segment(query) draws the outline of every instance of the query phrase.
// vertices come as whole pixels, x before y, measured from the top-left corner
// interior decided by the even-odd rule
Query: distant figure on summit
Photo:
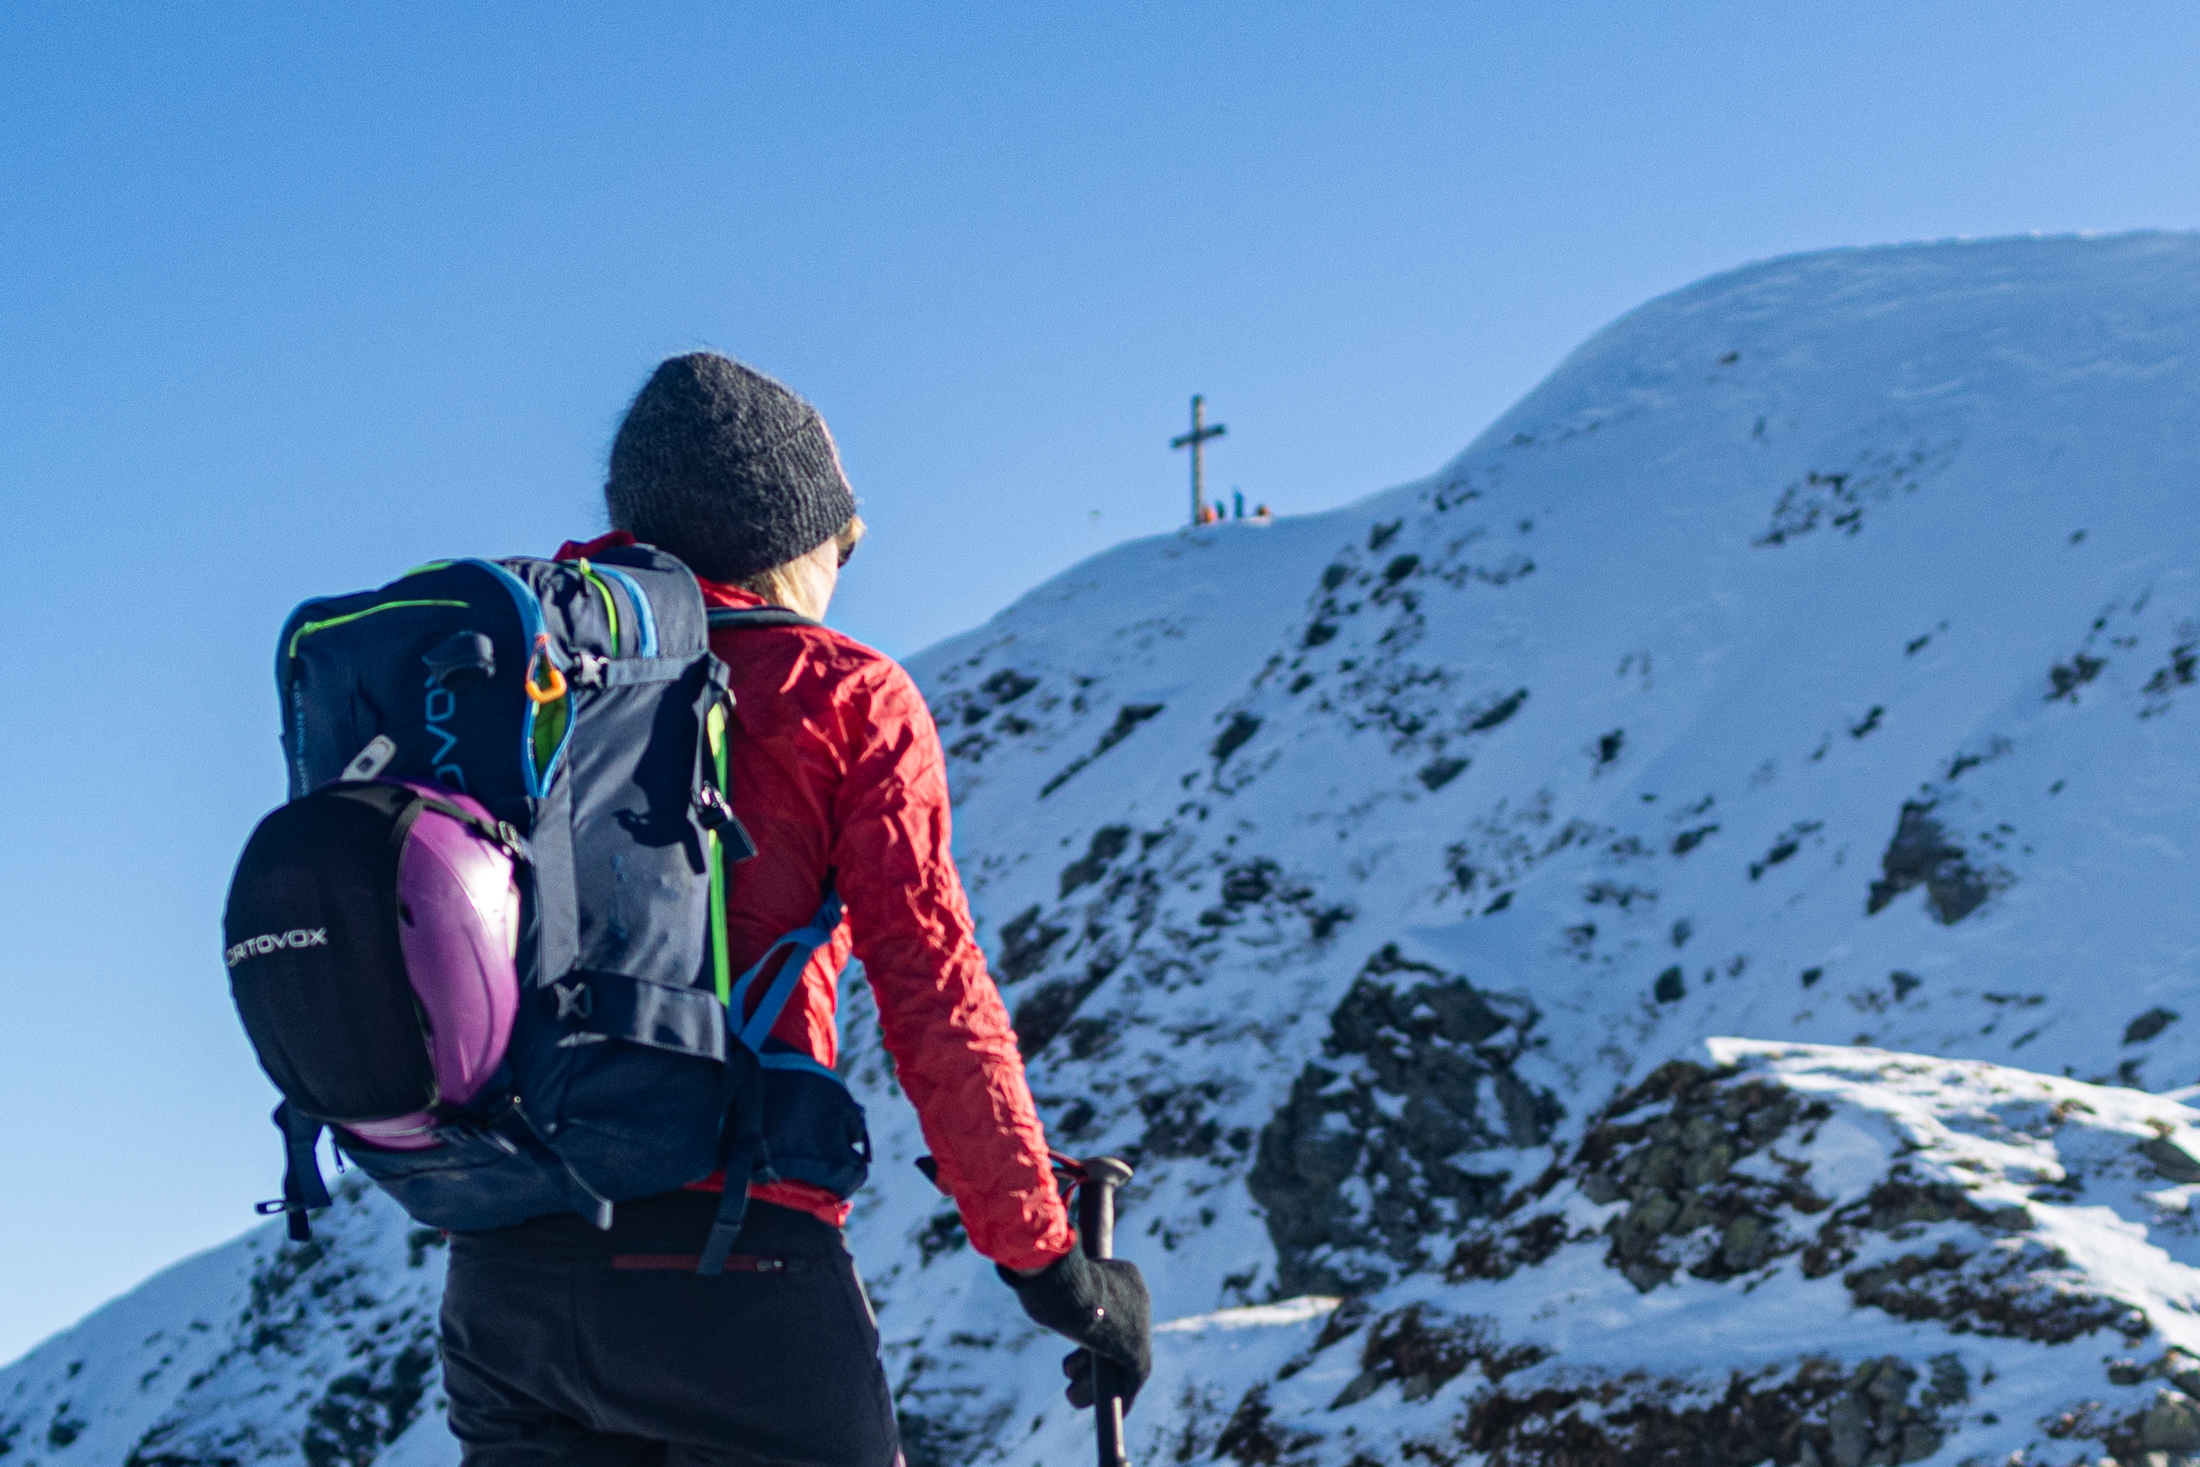
[[[801,972],[798,988],[769,1033],[780,1050],[829,1069],[837,1061],[836,979],[852,955],[863,962],[889,1053],[977,1251],[994,1260],[1032,1317],[1113,1363],[1128,1397],[1150,1369],[1149,1301],[1135,1264],[1086,1258],[1066,1217],[1006,1011],[988,971],[949,849],[949,802],[939,738],[920,693],[901,666],[821,624],[841,570],[865,532],[831,437],[817,409],[771,378],[725,357],[701,352],[663,361],[632,403],[612,446],[605,498],[613,531],[559,553],[575,561],[640,540],[684,560],[712,608],[784,607],[800,617],[711,632],[711,648],[731,671],[737,773],[730,802],[761,854],[729,869],[724,905],[733,965],[744,968],[811,918],[827,888],[837,889],[846,914]],[[874,1321],[840,1231],[851,1204],[825,1189],[792,1180],[756,1184],[725,1273],[699,1277],[693,1259],[711,1228],[724,1178],[713,1174],[677,1191],[620,1205],[606,1233],[570,1213],[453,1237],[442,1331],[451,1426],[469,1467],[706,1467],[889,1467],[902,1459]]]

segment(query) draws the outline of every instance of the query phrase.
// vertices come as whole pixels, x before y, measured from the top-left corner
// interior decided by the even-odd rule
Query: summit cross
[[[1209,439],[1225,435],[1226,427],[1222,424],[1206,425],[1203,419],[1203,395],[1194,395],[1191,399],[1191,431],[1170,440],[1172,449],[1191,448],[1191,470],[1192,524],[1196,526],[1205,522],[1207,506],[1203,486],[1203,444]]]

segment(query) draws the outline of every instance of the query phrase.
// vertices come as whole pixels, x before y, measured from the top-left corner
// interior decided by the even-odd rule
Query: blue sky
[[[707,345],[748,358],[814,398],[833,424],[874,534],[851,567],[835,621],[896,654],[972,624],[1105,542],[1168,530],[1183,517],[1185,463],[1166,447],[1196,390],[1230,429],[1210,457],[1210,483],[1295,514],[1344,502],[1435,468],[1600,324],[1647,298],[1743,261],[1804,249],[1927,237],[2200,225],[2200,12],[2173,4],[909,5],[109,5],[22,2],[0,14],[0,490],[14,535],[0,793],[0,932],[0,1361],[163,1264],[240,1231],[276,1181],[270,1095],[236,1029],[217,956],[219,901],[241,838],[281,793],[269,668],[275,626],[304,595],[369,586],[434,553],[537,553],[602,524],[596,489],[620,407],[660,355]]]

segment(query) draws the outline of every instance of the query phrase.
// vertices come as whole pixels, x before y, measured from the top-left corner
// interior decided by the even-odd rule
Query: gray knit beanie
[[[683,559],[699,576],[735,583],[803,555],[835,536],[856,513],[856,503],[823,419],[815,408],[777,380],[715,353],[692,353],[663,361],[631,404],[611,449],[605,497],[612,525]]]

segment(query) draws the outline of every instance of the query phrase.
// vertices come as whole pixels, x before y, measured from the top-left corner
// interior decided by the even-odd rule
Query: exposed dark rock
[[[1470,1319],[1449,1324],[1433,1306],[1417,1303],[1380,1317],[1371,1326],[1361,1354],[1361,1371],[1330,1405],[1332,1410],[1354,1405],[1392,1382],[1400,1385],[1402,1398],[1407,1404],[1427,1400],[1473,1364],[1493,1383],[1548,1357],[1548,1351],[1533,1345],[1502,1346],[1490,1320]]]
[[[1949,926],[1969,915],[2012,881],[2008,871],[1995,866],[1983,869],[1972,866],[1963,847],[1953,840],[1941,822],[1933,817],[1936,801],[1906,801],[1901,808],[1897,828],[1882,859],[1883,876],[1872,883],[1867,902],[1867,915],[1876,914],[1905,892],[1920,885],[1926,886],[1928,906],[1938,921]]]
[[[1261,718],[1240,711],[1233,714],[1228,724],[1214,742],[1210,750],[1211,757],[1219,763],[1224,761],[1257,733],[1261,725]]]
[[[2165,1136],[2157,1136],[2142,1142],[2138,1149],[2164,1180],[2182,1184],[2200,1182],[2200,1161],[2183,1145]]]
[[[1107,865],[1127,849],[1133,832],[1128,825],[1108,825],[1095,832],[1083,857],[1064,868],[1060,876],[1060,897],[1065,898],[1081,886],[1096,880],[1105,873]]]
[[[448,1234],[439,1228],[417,1227],[409,1230],[406,1237],[408,1267],[419,1268],[424,1265],[429,1250],[448,1246]]]
[[[1226,873],[1221,885],[1221,895],[1225,903],[1232,906],[1244,906],[1260,901],[1274,889],[1279,869],[1272,860],[1257,859],[1249,864],[1232,869]]]
[[[1939,1320],[1953,1330],[2060,1344],[2111,1326],[2129,1331],[2134,1311],[2120,1301],[2070,1288],[2057,1274],[2068,1265],[2062,1254],[2036,1242],[2013,1237],[1964,1243],[1943,1239],[1929,1251],[1905,1254],[1850,1271],[1843,1279],[1855,1301],[1909,1320]],[[1820,1276],[1846,1266],[1857,1248],[1852,1230],[1861,1227],[1905,1237],[1909,1228],[1959,1220],[1989,1233],[2019,1233],[2032,1223],[2022,1206],[1986,1210],[1954,1184],[1918,1185],[1896,1177],[1830,1217],[1803,1263],[1807,1275]]]
[[[1610,1377],[1589,1384],[1542,1388],[1518,1397],[1498,1387],[1477,1396],[1460,1431],[1463,1443],[1493,1467],[1546,1467],[1560,1463],[1585,1467],[1630,1467],[1634,1464],[1685,1463],[1690,1467],[1757,1467],[1767,1461],[1792,1464],[1800,1459],[1807,1420],[1842,1389],[1841,1372],[1831,1362],[1809,1361],[1786,1379],[1768,1372],[1730,1375],[1725,1393],[1707,1398],[1688,1393],[1680,1381],[1656,1380],[1642,1373]]]
[[[968,1238],[959,1211],[951,1206],[935,1214],[913,1234],[912,1239],[920,1254],[920,1267],[929,1265],[935,1258],[959,1251],[968,1245]]]
[[[1784,863],[1799,852],[1803,838],[1822,829],[1823,821],[1805,821],[1790,827],[1759,861],[1751,863],[1749,870],[1751,881],[1759,880],[1769,869]]]
[[[423,1328],[396,1353],[368,1362],[367,1368],[352,1370],[333,1379],[310,1411],[299,1449],[309,1467],[369,1467],[385,1446],[395,1442],[420,1414],[422,1398],[440,1360],[433,1330]]]
[[[1067,1052],[1072,1059],[1089,1059],[1107,1050],[1117,1036],[1117,1027],[1105,1018],[1090,1017],[1074,1019],[1064,1026],[1059,1035],[1065,1040]]]
[[[2125,1045],[2140,1043],[2153,1039],[2181,1016],[2177,1012],[2156,1006],[2133,1019],[2126,1029],[2121,1042]]]
[[[1021,1053],[1027,1060],[1045,1048],[1067,1025],[1087,996],[1105,979],[1113,965],[1103,960],[1095,960],[1080,977],[1051,980],[1032,992],[1016,1005],[1012,1018]]]
[[[1455,1282],[1471,1279],[1501,1279],[1509,1277],[1521,1267],[1533,1267],[1546,1261],[1570,1240],[1564,1218],[1558,1213],[1542,1213],[1519,1224],[1500,1229],[1480,1230],[1459,1243],[1446,1267],[1446,1277]],[[1616,1201],[1619,1193],[1614,1189],[1593,1200]]]
[[[1320,1438],[1310,1433],[1290,1430],[1275,1422],[1267,1398],[1267,1387],[1264,1383],[1250,1389],[1218,1436],[1212,1454],[1215,1459],[1227,1459],[1251,1467],[1270,1467],[1316,1444]]]
[[[1323,1062],[1306,1066],[1285,1104],[1261,1132],[1257,1159],[1248,1180],[1278,1252],[1278,1284],[1286,1292],[1364,1292],[1400,1270],[1426,1267],[1430,1242],[1487,1213],[1505,1193],[1506,1177],[1468,1171],[1465,1158],[1481,1150],[1541,1144],[1561,1114],[1555,1097],[1522,1081],[1511,1071],[1533,1014],[1502,1013],[1466,980],[1403,958],[1390,946],[1374,957],[1334,1012]],[[1367,1202],[1358,1207],[1343,1184],[1355,1176],[1365,1182]]]
[[[1115,721],[1103,734],[1092,752],[1078,758],[1055,775],[1040,789],[1039,798],[1044,799],[1097,758],[1104,754],[1136,730],[1141,724],[1165,711],[1165,704],[1127,704],[1120,707]]]
[[[1514,716],[1529,697],[1529,689],[1521,688],[1500,700],[1470,720],[1468,730],[1476,732],[1486,731],[1504,723]]]
[[[336,1211],[317,1220],[317,1238],[303,1244],[249,1245],[253,1256],[247,1301],[226,1331],[228,1339],[119,1459],[124,1467],[226,1467],[276,1456],[300,1459],[309,1467],[368,1467],[427,1410],[438,1361],[435,1319],[409,1270],[382,1271],[359,1249],[351,1226],[367,1184],[356,1171],[332,1186]],[[87,1427],[63,1400],[48,1420],[30,1422],[48,1448],[69,1447]],[[270,1396],[283,1380],[282,1416],[261,1423],[241,1422],[227,1409],[242,1398]],[[297,1359],[332,1337],[348,1341],[341,1359],[321,1368]],[[21,1419],[0,1428],[0,1436],[14,1438]],[[138,1384],[143,1390],[159,1372],[159,1366]],[[194,1319],[192,1331],[209,1329]]]
[[[1057,1117],[1048,1127],[1050,1132],[1069,1142],[1079,1141],[1097,1133],[1098,1110],[1089,1099],[1078,1095],[1063,1102]]]
[[[2171,648],[2169,663],[2155,672],[2144,687],[2146,693],[2157,696],[2167,694],[2177,686],[2194,684],[2196,677],[2196,670],[2200,670],[2200,643],[2188,642]]]
[[[84,1420],[69,1415],[70,1402],[64,1401],[57,1407],[46,1434],[48,1446],[55,1448],[64,1448],[73,1444],[83,1432],[87,1424]]]
[[[1433,760],[1418,771],[1417,777],[1432,792],[1442,787],[1468,768],[1470,761],[1464,758],[1444,757]]]
[[[996,707],[1016,701],[1038,686],[1039,679],[1021,673],[1013,669],[1004,668],[996,672],[980,685],[980,690],[992,699]]]
[[[1154,1157],[1213,1156],[1223,1138],[1221,1123],[1208,1114],[1208,1107],[1221,1098],[1224,1090],[1218,1082],[1207,1080],[1184,1086],[1150,1092],[1138,1098],[1137,1107],[1147,1125],[1130,1159],[1137,1164]]]
[[[2105,660],[2080,652],[2068,664],[2055,664],[2049,671],[2051,690],[2046,696],[2046,701],[2067,700],[2075,702],[2078,688],[2093,681],[2105,667]]]
[[[1807,1105],[1776,1083],[1677,1060],[1662,1067],[1591,1120],[1575,1154],[1502,1202],[1489,1218],[1472,1223],[1447,1266],[1450,1279],[1499,1278],[1548,1259],[1562,1247],[1606,1241],[1604,1262],[1646,1293],[1683,1272],[1714,1280],[1753,1272],[1801,1247],[1800,1234],[1782,1225],[1828,1206],[1805,1185],[1800,1165],[1775,1157],[1777,1172],[1738,1172],[1736,1163],[1760,1153],[1795,1124],[1815,1124],[1831,1112],[1821,1101]],[[1569,1177],[1592,1204],[1628,1203],[1602,1227],[1568,1235],[1561,1213],[1531,1211],[1532,1205]]]
[[[1671,843],[1671,853],[1676,856],[1684,856],[1694,849],[1710,836],[1717,833],[1721,828],[1717,823],[1712,823],[1676,834]]]
[[[1968,1398],[1968,1376],[1954,1355],[1932,1360],[1933,1386],[1910,1399],[1921,1372],[1896,1356],[1885,1356],[1844,1371],[1836,1361],[1808,1358],[1793,1369],[1730,1373],[1721,1394],[1688,1381],[1635,1372],[1513,1396],[1499,1387],[1478,1395],[1459,1434],[1467,1446],[1486,1455],[1489,1467],[1629,1467],[1684,1463],[1691,1467],[1755,1467],[1768,1461],[1786,1467],[1889,1467],[1925,1459],[1940,1450],[1953,1426],[1941,1411]]]
[[[2143,1417],[2140,1429],[2142,1446],[2149,1451],[2188,1453],[2200,1448],[2200,1403],[2179,1390],[2162,1389]]]
[[[1066,926],[1040,924],[1041,908],[1035,904],[1005,925],[1001,930],[1002,950],[999,973],[1004,981],[1012,983],[1022,980],[1042,966],[1052,945],[1069,932]]]
[[[951,1417],[934,1417],[913,1409],[904,1401],[896,1401],[896,1417],[906,1467],[957,1467],[970,1460],[970,1450],[985,1439],[985,1432]]]
[[[1756,548],[1772,548],[1822,527],[1841,530],[1852,536],[1861,534],[1868,505],[1887,503],[1898,495],[1912,492],[1947,466],[1960,441],[1938,443],[1920,440],[1903,450],[1873,449],[1861,452],[1849,471],[1808,471],[1802,479],[1789,483],[1774,507],[1768,528],[1751,542]]]
[[[1718,1279],[1752,1271],[1801,1245],[1781,1230],[1780,1214],[1822,1211],[1826,1204],[1795,1178],[1776,1181],[1735,1173],[1735,1163],[1768,1147],[1804,1114],[1802,1103],[1784,1088],[1757,1078],[1736,1083],[1731,1074],[1676,1060],[1660,1068],[1593,1121],[1571,1166],[1584,1175],[1583,1190],[1593,1201],[1631,1203],[1604,1230],[1611,1243],[1605,1261],[1647,1292],[1683,1269],[1699,1277]],[[1629,1119],[1655,1106],[1663,1113]]]

